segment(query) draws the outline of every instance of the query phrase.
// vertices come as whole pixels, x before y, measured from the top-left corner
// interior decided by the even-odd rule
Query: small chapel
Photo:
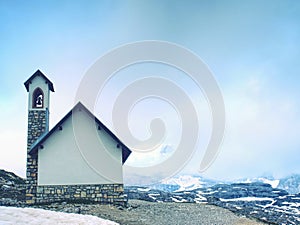
[[[38,69],[24,84],[28,94],[28,123],[27,144],[26,203],[31,204],[57,202],[63,201],[82,202],[94,202],[104,204],[125,204],[123,181],[123,166],[132,151],[98,119],[79,101],[53,128],[49,129],[49,112],[50,92],[54,92],[54,84]]]

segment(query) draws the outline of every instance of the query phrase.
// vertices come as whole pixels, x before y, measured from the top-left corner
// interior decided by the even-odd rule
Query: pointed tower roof
[[[29,89],[29,86],[31,82],[36,76],[40,76],[44,78],[42,79],[45,79],[45,81],[48,85],[50,90],[53,92],[54,92],[54,87],[52,82],[39,70],[37,70],[28,80],[24,82],[24,84],[28,93]]]

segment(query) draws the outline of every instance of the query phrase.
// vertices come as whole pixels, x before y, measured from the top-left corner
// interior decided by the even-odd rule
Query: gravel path
[[[252,225],[266,224],[238,216],[228,210],[212,205],[189,203],[156,203],[137,200],[130,200],[129,203],[131,206],[130,208],[121,210],[114,206],[104,205],[97,205],[91,206],[82,210],[81,213],[94,215],[106,219],[112,220],[124,225],[177,225],[181,224],[188,225],[210,225],[214,224],[221,225],[234,225],[232,224],[241,225]]]

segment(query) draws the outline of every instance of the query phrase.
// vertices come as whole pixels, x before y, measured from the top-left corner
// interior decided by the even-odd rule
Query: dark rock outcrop
[[[11,172],[8,172],[4,170],[0,170],[0,205],[8,205],[19,206],[24,205],[25,197],[25,192],[26,188],[24,179],[18,176]]]

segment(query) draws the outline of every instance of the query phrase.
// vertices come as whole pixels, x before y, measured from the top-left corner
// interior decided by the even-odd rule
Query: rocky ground
[[[165,225],[170,224],[174,225],[178,224],[196,225],[200,224],[205,225],[217,224],[228,225],[254,225],[265,224],[265,223],[256,221],[256,220],[238,216],[228,210],[213,205],[190,203],[164,203],[150,202],[138,200],[130,200],[127,208],[108,205],[95,205],[69,204],[65,203],[59,204],[57,203],[45,206],[39,206],[39,208],[47,209],[57,211],[68,212],[92,215],[118,222],[122,225],[150,225],[154,224],[159,225]]]

